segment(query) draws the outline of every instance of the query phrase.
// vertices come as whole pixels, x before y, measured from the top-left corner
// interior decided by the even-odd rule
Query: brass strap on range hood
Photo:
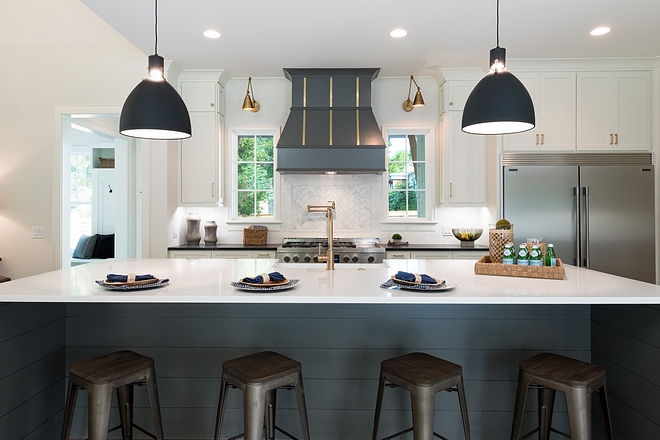
[[[332,146],[333,144],[333,112],[332,108],[333,104],[333,77],[329,77],[329,108],[330,106],[329,115],[329,145]]]
[[[356,145],[359,146],[360,144],[360,134],[359,113],[360,100],[359,98],[360,82],[360,78],[356,76]]]
[[[306,110],[303,109],[302,132],[302,141],[301,145],[305,147],[306,135],[306,122],[307,118],[306,114]],[[306,106],[307,96],[307,79],[305,76],[303,79],[303,108],[307,107]]]

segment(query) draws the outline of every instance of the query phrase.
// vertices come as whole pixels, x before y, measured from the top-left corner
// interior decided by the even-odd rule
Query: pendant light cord
[[[154,28],[155,34],[155,48],[154,52],[157,56],[158,53],[157,51],[158,39],[158,8],[157,4],[158,4],[157,0],[155,0],[155,30]]]
[[[499,0],[497,0],[497,9],[496,18],[497,22],[496,26],[497,38],[497,47],[499,47],[499,7]]]

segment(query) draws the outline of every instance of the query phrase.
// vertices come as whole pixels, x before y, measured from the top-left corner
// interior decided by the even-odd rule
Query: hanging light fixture
[[[421,107],[426,106],[422,96],[420,88],[414,79],[413,75],[410,75],[409,87],[408,96],[407,100],[403,102],[402,107],[404,111],[409,112],[415,107]],[[413,101],[410,100],[410,94],[413,81],[417,89],[416,93]]]
[[[251,77],[249,77],[248,82],[247,89],[242,108],[242,110],[248,110],[252,112],[258,112],[260,108],[260,104],[254,99],[254,92],[252,86]],[[251,98],[250,93],[253,93]]]
[[[164,60],[157,52],[158,34],[157,29],[158,23],[157,0],[155,0],[155,54],[149,56],[148,76],[141,81],[128,96],[121,111],[120,120],[120,133],[126,136],[138,138],[164,140],[184,139],[190,137],[192,133],[190,118],[188,111],[180,95],[164,78]]]
[[[535,114],[532,100],[524,85],[512,74],[505,69],[505,49],[499,46],[499,0],[497,0],[497,47],[490,51],[490,72],[482,78],[472,91],[467,100],[464,108],[462,120],[462,131],[472,134],[505,134],[516,133],[531,130],[535,125]]]

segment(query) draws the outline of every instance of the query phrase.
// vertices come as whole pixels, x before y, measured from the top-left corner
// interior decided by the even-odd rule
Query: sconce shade
[[[525,86],[512,74],[506,70],[501,70],[497,72],[491,72],[482,78],[472,91],[467,100],[464,109],[462,119],[462,131],[472,134],[506,134],[522,132],[533,129],[535,125],[535,114],[532,100]]]
[[[249,110],[251,111],[254,107],[252,100],[249,95],[246,95],[243,102],[242,109],[243,110]]]
[[[420,90],[419,89],[416,93],[413,103],[413,107],[421,107],[425,106],[425,103]]]
[[[190,117],[187,109],[181,97],[175,89],[164,79],[156,80],[147,77],[140,82],[128,96],[121,111],[120,122],[120,133],[126,136],[139,138],[163,140],[174,139],[183,139],[191,137],[192,133]]]

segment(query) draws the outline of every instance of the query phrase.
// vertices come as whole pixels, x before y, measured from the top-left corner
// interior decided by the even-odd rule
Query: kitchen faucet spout
[[[324,212],[328,220],[328,249],[325,256],[321,255],[319,246],[318,262],[327,261],[327,270],[335,270],[334,266],[333,229],[333,209],[335,209],[335,201],[328,201],[329,205],[307,205],[307,212],[318,212],[316,213]]]

